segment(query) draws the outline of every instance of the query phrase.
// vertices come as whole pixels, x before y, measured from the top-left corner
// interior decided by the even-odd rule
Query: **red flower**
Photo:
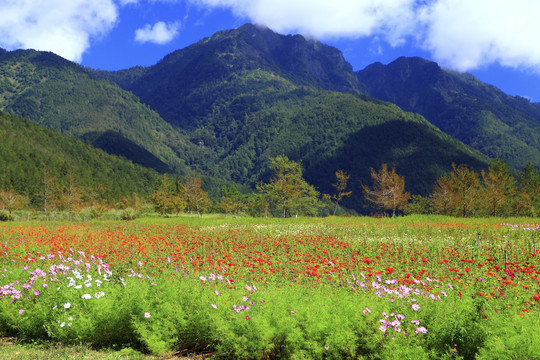
[[[533,297],[534,300],[536,301],[540,301],[540,294],[535,294]]]
[[[246,321],[247,320],[250,320],[250,317],[249,316],[245,316]]]

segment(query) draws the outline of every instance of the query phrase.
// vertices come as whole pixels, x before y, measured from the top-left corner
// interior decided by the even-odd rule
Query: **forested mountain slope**
[[[0,111],[0,189],[13,189],[18,193],[37,201],[43,187],[45,171],[48,177],[53,178],[55,186],[60,187],[67,182],[67,173],[71,170],[79,186],[88,189],[96,189],[101,186],[105,191],[103,195],[105,199],[117,201],[121,196],[128,196],[134,193],[141,195],[147,195],[151,193],[158,182],[158,174],[154,171],[135,164],[123,158],[108,154],[103,151],[81,141],[58,133],[35,124],[28,120],[8,115]]]
[[[52,53],[29,50],[20,50],[0,53],[0,109],[8,113],[27,118],[38,124],[65,134],[80,138],[110,153],[122,155],[133,161],[161,172],[173,172],[182,173],[186,171],[184,158],[189,146],[180,131],[161,119],[159,115],[144,105],[132,94],[107,81],[99,80],[92,77],[83,68]]]
[[[269,157],[285,154],[291,159],[303,162],[306,177],[323,191],[330,191],[336,169],[342,169],[352,174],[353,186],[358,187],[360,182],[368,182],[370,167],[378,167],[384,162],[388,163],[406,176],[409,189],[414,192],[427,193],[437,177],[449,170],[452,162],[467,163],[479,168],[486,166],[487,158],[442,133],[420,116],[404,112],[396,106],[358,94],[354,73],[337,50],[299,36],[283,36],[266,29],[247,24],[237,29],[221,32],[198,43],[169,55],[154,66],[145,69],[139,68],[109,74],[101,72],[96,76],[116,81],[126,89],[132,91],[166,120],[187,130],[192,142],[209,153],[204,163],[189,163],[201,171],[253,186],[267,176]],[[359,190],[351,203],[361,203],[361,195]]]
[[[471,75],[445,70],[433,62],[419,58],[408,58],[402,57],[387,65],[376,63],[358,72],[359,87],[364,93],[382,100],[394,103],[405,110],[421,114],[429,121],[448,134],[491,157],[499,157],[515,168],[522,169],[529,161],[540,169],[540,104],[531,103],[524,98],[509,96],[493,86],[481,82]]]

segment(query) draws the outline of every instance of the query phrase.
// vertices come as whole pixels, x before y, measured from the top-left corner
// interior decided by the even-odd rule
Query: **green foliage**
[[[67,135],[78,137],[111,153],[124,156],[133,161],[162,172],[169,171],[183,174],[186,170],[184,159],[189,147],[184,135],[164,121],[154,112],[144,105],[132,94],[107,81],[97,80],[78,65],[51,53],[28,50],[20,50],[0,55],[0,87],[5,86],[4,92],[0,90],[0,109],[11,114],[27,118],[41,125]]]
[[[301,213],[299,214],[315,215],[320,206],[318,198],[319,194],[312,185],[309,185],[304,179],[302,175],[302,165],[293,161],[282,155],[275,158],[271,159],[274,176],[270,179],[269,183],[262,183],[256,186],[270,207],[274,209],[284,218],[291,215]]]
[[[408,58],[402,57],[385,66],[379,63],[374,64],[358,72],[359,86],[368,94],[382,100],[393,102],[406,111],[419,113],[432,123],[448,134],[492,158],[500,157],[515,169],[523,168],[530,160],[536,168],[540,167],[540,113],[538,106],[523,98],[510,96],[490,85],[482,83],[471,75],[444,70],[435,63],[419,58]]]
[[[79,186],[87,191],[85,195],[89,201],[92,197],[90,189],[103,188],[99,200],[112,201],[117,201],[120,197],[136,193],[146,197],[152,190],[159,175],[153,171],[134,164],[122,158],[110,155],[78,140],[64,136],[36,125],[27,120],[0,113],[0,190],[12,188],[16,193],[30,198],[33,206],[39,207],[43,200],[41,196],[44,184],[43,171],[45,164],[49,173],[48,177],[56,179],[55,186],[68,184],[68,174],[71,170]]]

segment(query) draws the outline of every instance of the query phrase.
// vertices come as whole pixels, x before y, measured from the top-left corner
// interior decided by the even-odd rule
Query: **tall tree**
[[[507,203],[512,199],[516,192],[516,182],[511,173],[511,169],[506,165],[502,159],[494,159],[491,163],[487,171],[482,170],[481,173],[484,186],[483,191],[483,197],[490,215],[497,217],[501,207]]]
[[[69,170],[67,176],[67,181],[60,196],[60,204],[64,209],[68,210],[69,216],[69,221],[72,221],[73,213],[78,211],[82,205],[83,194],[83,190],[79,187],[77,183],[72,170]]]
[[[208,196],[207,192],[202,188],[202,179],[198,175],[197,171],[194,171],[193,175],[187,179],[185,183],[178,183],[178,185],[181,189],[187,202],[188,209],[191,211],[196,211],[199,217],[201,217],[203,212],[212,204],[212,200]]]
[[[26,202],[26,198],[22,196],[17,194],[13,189],[8,189],[4,190],[0,190],[0,207],[8,211],[8,220],[12,220],[12,212],[19,209],[23,208]]]
[[[455,210],[461,217],[466,217],[474,214],[478,207],[480,202],[481,186],[478,174],[471,168],[464,164],[457,166],[453,162],[452,166],[452,170],[449,176],[449,180],[451,196],[451,208]]]
[[[43,203],[43,209],[48,221],[51,209],[55,208],[55,204],[58,200],[57,195],[57,182],[55,177],[51,175],[49,169],[47,165],[43,164],[42,173],[42,186],[41,196]]]
[[[405,182],[404,178],[396,173],[395,169],[388,171],[388,166],[385,162],[378,172],[371,168],[370,173],[372,179],[373,185],[371,188],[366,185],[362,185],[367,200],[373,204],[377,208],[383,211],[391,210],[392,214],[393,218],[397,210],[403,208],[407,203],[410,198],[410,193],[405,192]]]
[[[285,218],[293,212],[300,212],[304,214],[315,214],[319,205],[319,193],[313,186],[307,183],[303,177],[303,172],[301,163],[289,160],[286,156],[282,155],[275,158],[271,158],[271,166],[274,174],[269,183],[261,183],[257,185],[257,188],[269,203],[280,210],[281,215]]]
[[[348,181],[350,176],[342,170],[339,170],[335,172],[336,178],[336,183],[332,185],[336,191],[334,194],[323,194],[323,198],[330,201],[334,201],[333,215],[335,215],[338,207],[339,202],[346,197],[350,197],[353,191],[345,191],[347,187]]]
[[[152,202],[157,213],[164,215],[171,212],[172,207],[171,204],[171,196],[172,198],[171,187],[168,175],[164,174],[161,178],[161,182],[158,188],[152,195]]]
[[[438,214],[448,215],[452,209],[452,195],[451,180],[449,175],[445,175],[437,179],[434,186],[433,191],[431,195],[431,199],[433,207]]]
[[[540,213],[540,175],[531,162],[529,162],[519,175],[519,192],[516,198],[515,204],[516,214],[523,213],[530,216],[538,216]]]

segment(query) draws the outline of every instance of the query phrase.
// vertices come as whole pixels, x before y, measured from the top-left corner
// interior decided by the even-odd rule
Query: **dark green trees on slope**
[[[29,50],[20,50],[0,54],[0,109],[11,114],[27,118],[36,123],[64,134],[80,138],[108,152],[124,156],[138,163],[162,172],[169,171],[180,173],[186,172],[184,158],[189,146],[181,133],[144,105],[132,94],[109,82],[92,78],[83,68],[52,53]]]
[[[480,82],[471,75],[444,70],[435,63],[419,58],[408,58],[402,57],[387,65],[376,63],[358,72],[359,86],[366,94],[396,104],[405,110],[421,114],[429,121],[446,133],[493,158],[498,157],[502,159],[515,169],[522,169],[530,161],[536,168],[540,168],[540,104],[534,104],[523,98],[509,96],[493,86]]]
[[[128,196],[134,193],[145,196],[152,192],[158,180],[158,173],[134,164],[127,160],[116,156],[110,155],[79,140],[67,137],[50,130],[41,127],[27,120],[10,116],[0,112],[0,189],[12,189],[17,193],[26,196],[32,200],[38,201],[43,189],[44,168],[48,178],[54,178],[55,185],[62,185],[68,181],[68,174],[72,172],[79,185],[87,189],[103,189],[102,200],[117,202],[121,196]]]
[[[196,159],[188,164],[203,173],[226,178],[254,187],[258,182],[269,178],[269,159],[282,154],[295,161],[303,161],[306,179],[325,193],[331,191],[335,173],[339,168],[351,174],[351,184],[369,179],[369,167],[376,167],[385,162],[405,175],[411,192],[428,193],[437,176],[450,170],[452,162],[469,163],[478,168],[487,167],[487,159],[441,132],[421,117],[404,112],[396,106],[357,94],[353,71],[336,49],[296,36],[284,36],[248,24],[237,29],[218,33],[214,36],[170,55],[151,68],[109,74],[108,79],[117,79],[119,84],[132,91],[167,121],[184,129],[189,133],[191,141],[206,155],[203,161]],[[360,209],[363,198],[358,194],[347,200],[347,206]]]

